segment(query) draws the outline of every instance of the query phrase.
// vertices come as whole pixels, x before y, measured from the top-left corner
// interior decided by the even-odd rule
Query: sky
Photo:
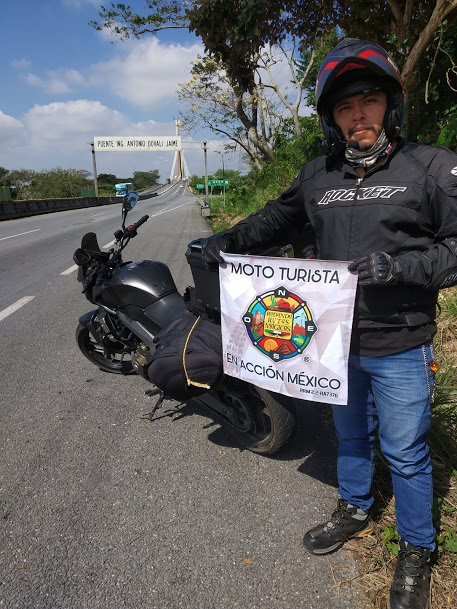
[[[105,32],[98,32],[87,24],[91,20],[98,20],[98,6],[111,4],[97,0],[5,0],[1,10],[0,53],[0,166],[10,170],[17,169],[48,170],[58,167],[94,171],[90,143],[94,137],[115,136],[174,136],[176,132],[175,120],[185,108],[177,99],[178,83],[189,81],[191,63],[203,49],[201,41],[186,30],[172,30],[137,40],[121,41]],[[159,170],[161,182],[170,177],[173,160],[173,152],[97,152],[96,157],[97,173],[113,174],[120,178],[133,176],[134,171]],[[183,136],[184,153],[190,174],[204,175],[203,139],[208,139],[208,174],[223,168],[246,170],[238,153],[222,153],[222,143],[209,131]]]

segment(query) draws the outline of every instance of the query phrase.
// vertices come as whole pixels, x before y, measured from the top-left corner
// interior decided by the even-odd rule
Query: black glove
[[[385,252],[379,251],[367,256],[363,257],[351,263],[348,268],[349,271],[356,271],[359,276],[359,285],[387,286],[396,285],[401,282],[402,276],[401,264]]]
[[[223,233],[218,233],[209,238],[203,243],[202,250],[202,257],[206,267],[209,269],[214,269],[219,263],[223,263],[224,261],[219,251],[225,252],[227,251],[228,241],[228,235]]]

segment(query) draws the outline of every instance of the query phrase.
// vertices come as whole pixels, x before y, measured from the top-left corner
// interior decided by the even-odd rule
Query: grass
[[[438,330],[434,340],[436,355],[440,368],[436,374],[436,383],[431,426],[428,440],[433,468],[434,494],[433,517],[437,535],[437,548],[432,557],[431,609],[455,609],[457,605],[457,356],[457,286],[441,292],[439,297],[440,313],[437,320]],[[344,585],[353,585],[364,599],[367,609],[385,609],[395,568],[398,549],[398,536],[396,531],[395,510],[390,474],[384,460],[379,458],[373,486],[375,531],[373,535],[363,540],[352,540],[345,546],[359,564],[359,575],[349,581],[335,581],[335,587],[338,591]],[[246,215],[227,205],[223,208],[216,204],[212,210],[212,223],[216,232],[230,227]],[[329,567],[333,570],[329,558]]]

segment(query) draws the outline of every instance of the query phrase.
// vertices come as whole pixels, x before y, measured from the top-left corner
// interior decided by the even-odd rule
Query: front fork
[[[106,320],[107,312],[100,308],[88,312],[79,318],[79,322],[86,327],[100,346],[109,350],[111,345],[109,343],[119,343],[118,339],[113,335],[112,330]]]
[[[99,329],[96,324],[95,321],[100,310],[96,309],[88,312],[84,314],[79,318],[79,322],[89,330],[89,331],[98,341]]]

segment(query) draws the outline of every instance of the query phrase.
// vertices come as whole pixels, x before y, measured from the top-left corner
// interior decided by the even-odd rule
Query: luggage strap
[[[198,387],[208,389],[212,388],[207,384],[195,382],[190,379],[188,375],[186,366],[185,357],[187,346],[192,333],[197,324],[201,318],[201,316],[198,316],[189,333],[186,340],[183,351],[183,366],[186,379],[188,385],[192,385]]]

